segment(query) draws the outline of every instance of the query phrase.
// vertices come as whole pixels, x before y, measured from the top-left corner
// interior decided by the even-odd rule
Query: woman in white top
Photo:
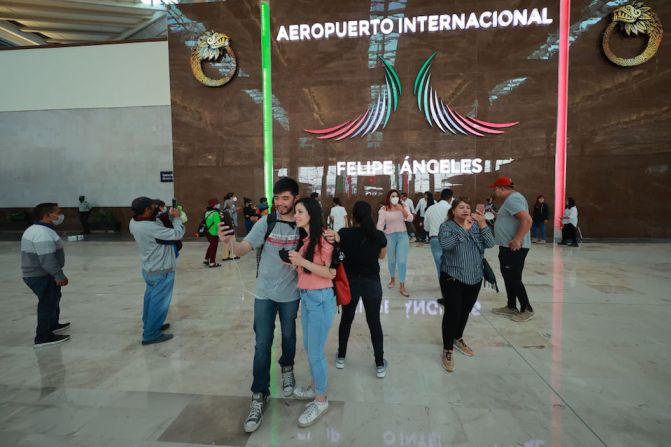
[[[569,245],[573,247],[578,247],[577,235],[578,217],[578,211],[575,200],[570,197],[566,201],[566,208],[564,211],[564,215],[562,218],[562,238],[558,245],[567,245],[567,240],[571,239],[572,243]]]
[[[337,233],[340,229],[347,226],[347,214],[346,209],[342,206],[339,198],[335,197],[333,200],[334,204],[330,211],[329,219],[329,223],[332,225],[332,229]]]
[[[409,297],[409,294],[405,287],[406,272],[409,247],[409,239],[405,223],[413,220],[413,216],[409,211],[406,206],[400,203],[400,193],[396,190],[390,190],[387,195],[384,206],[379,211],[377,225],[377,229],[384,232],[387,239],[387,252],[388,266],[390,277],[389,289],[395,287],[395,279],[397,267],[400,281],[400,293],[405,297]]]

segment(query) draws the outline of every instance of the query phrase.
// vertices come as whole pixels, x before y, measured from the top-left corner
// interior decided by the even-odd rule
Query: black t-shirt
[[[380,269],[378,260],[381,249],[387,246],[386,236],[382,231],[376,230],[376,240],[372,241],[368,240],[360,228],[341,228],[338,233],[340,237],[340,246],[345,255],[344,264],[345,270],[348,275],[359,275],[374,278],[379,280]]]

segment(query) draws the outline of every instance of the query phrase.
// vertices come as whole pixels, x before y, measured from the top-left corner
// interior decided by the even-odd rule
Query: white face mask
[[[219,209],[221,208],[221,204],[217,204],[212,208]]]
[[[232,198],[233,202],[237,202],[237,197],[234,197]]]
[[[56,219],[51,223],[56,226],[57,226],[63,223],[64,219],[64,215],[63,214],[59,214],[58,218]]]
[[[398,204],[399,202],[399,198],[397,197],[391,197],[390,200],[391,204],[394,205]]]

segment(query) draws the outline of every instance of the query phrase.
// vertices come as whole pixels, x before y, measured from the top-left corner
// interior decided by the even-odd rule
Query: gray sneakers
[[[495,314],[502,315],[510,317],[510,316],[518,314],[520,312],[515,308],[510,308],[506,306],[502,306],[504,307],[497,308],[493,308],[492,311]]]
[[[345,358],[343,357],[338,357],[338,355],[336,353],[335,366],[338,369],[343,369],[345,366]]]
[[[290,397],[293,395],[295,384],[295,379],[292,366],[282,366],[282,382],[283,396],[286,398]]]
[[[511,316],[510,319],[516,322],[524,322],[528,321],[534,317],[535,313],[532,311],[525,310],[524,312],[520,312],[517,314]]]
[[[268,399],[268,396],[265,396],[261,393],[254,393],[251,401],[249,414],[244,423],[244,432],[251,433],[257,430],[260,425],[262,421],[263,413],[265,405]]]

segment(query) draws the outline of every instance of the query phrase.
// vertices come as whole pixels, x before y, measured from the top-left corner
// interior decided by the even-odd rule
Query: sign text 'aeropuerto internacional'
[[[446,32],[460,30],[517,27],[536,25],[546,26],[553,23],[553,19],[548,17],[548,8],[523,9],[461,13],[452,13],[437,15],[428,15],[409,17],[374,19],[355,20],[331,22],[321,22],[310,24],[301,24],[281,25],[276,36],[276,41],[299,41],[338,38],[351,38],[381,34],[386,35],[393,33],[400,33]]]

